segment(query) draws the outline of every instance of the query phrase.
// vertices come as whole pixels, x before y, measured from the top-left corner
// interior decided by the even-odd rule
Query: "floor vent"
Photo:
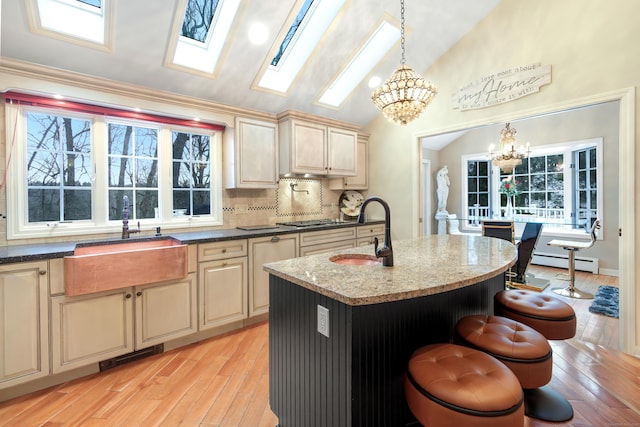
[[[139,350],[123,355],[119,356],[99,362],[99,368],[101,372],[106,370],[111,369],[124,364],[148,357],[152,355],[159,354],[164,352],[164,344],[159,344],[154,346]]]
[[[564,254],[554,254],[550,253],[534,252],[531,262],[533,264],[554,267],[564,268],[568,269],[568,255]],[[582,257],[576,254],[575,261],[575,270],[590,272],[594,274],[599,274],[599,262],[598,258]]]

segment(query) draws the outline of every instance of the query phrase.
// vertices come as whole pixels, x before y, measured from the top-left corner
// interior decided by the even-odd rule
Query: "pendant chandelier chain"
[[[401,64],[405,64],[405,11],[404,0],[401,0]]]

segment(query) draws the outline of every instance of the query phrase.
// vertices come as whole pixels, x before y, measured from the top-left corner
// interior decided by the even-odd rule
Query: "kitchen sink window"
[[[575,229],[583,233],[598,216],[598,212],[603,212],[603,194],[597,190],[602,187],[603,171],[602,166],[602,138],[591,139],[531,148],[531,155],[510,173],[505,173],[493,166],[484,154],[462,156],[463,181],[462,186],[462,217],[466,220],[461,222],[461,228],[469,230],[479,229],[481,220],[485,218],[498,218],[503,216],[507,203],[507,195],[499,190],[504,179],[516,183],[516,192],[512,197],[514,216],[517,220],[545,222],[545,230],[549,231],[555,227],[560,228],[565,232]]]
[[[7,192],[7,219],[7,239],[16,239],[118,232],[122,227],[124,195],[128,196],[130,227],[136,228],[139,221],[144,236],[145,227],[151,235],[157,226],[170,229],[187,225],[209,226],[222,224],[222,194],[221,127],[214,125],[186,126],[186,120],[139,114],[160,120],[139,120],[123,115],[112,117],[109,108],[89,106],[85,112],[82,104],[67,103],[75,108],[51,108],[52,100],[45,108],[34,102],[21,102],[6,103],[6,117],[9,152],[6,185],[12,190]]]

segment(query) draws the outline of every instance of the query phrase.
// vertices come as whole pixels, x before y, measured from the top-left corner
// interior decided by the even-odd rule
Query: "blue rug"
[[[599,286],[594,298],[593,304],[589,307],[589,311],[596,314],[600,314],[611,317],[618,318],[619,316],[618,310],[619,304],[619,290],[617,287],[607,286]]]

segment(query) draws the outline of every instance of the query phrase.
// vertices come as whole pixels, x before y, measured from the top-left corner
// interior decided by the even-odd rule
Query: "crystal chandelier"
[[[375,106],[391,121],[401,125],[405,125],[419,117],[437,92],[436,86],[419,75],[409,66],[405,64],[405,46],[404,25],[405,21],[404,14],[404,0],[401,0],[401,44],[402,54],[401,63],[391,76],[379,87],[372,93],[372,100]]]
[[[490,145],[489,150],[489,156],[491,159],[494,166],[498,167],[503,171],[507,173],[511,173],[515,167],[522,164],[522,159],[528,157],[530,153],[529,146],[527,142],[526,151],[522,150],[522,147],[516,150],[515,141],[516,129],[510,127],[510,123],[507,123],[505,127],[501,132],[500,143],[500,151],[497,153],[494,152],[494,144]]]

